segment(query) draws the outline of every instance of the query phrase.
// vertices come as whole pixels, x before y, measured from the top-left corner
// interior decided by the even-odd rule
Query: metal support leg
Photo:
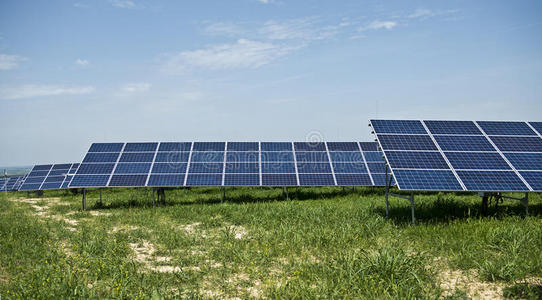
[[[388,218],[389,214],[389,192],[388,175],[388,166],[386,165],[385,179],[386,184],[385,191],[385,202],[386,218]]]
[[[415,194],[411,193],[411,196],[409,200],[410,200],[411,206],[411,213],[412,221],[412,225],[415,225],[415,212],[414,199],[414,195]]]
[[[528,200],[528,193],[525,193],[524,199],[523,197],[520,201],[525,207],[526,215],[527,216],[529,215]]]
[[[85,210],[86,210],[86,190],[83,188],[82,206],[82,209]]]
[[[224,187],[221,187],[221,202],[223,202],[225,197],[225,191]]]
[[[287,187],[283,187],[283,195],[287,198],[285,199],[289,200],[289,196]]]

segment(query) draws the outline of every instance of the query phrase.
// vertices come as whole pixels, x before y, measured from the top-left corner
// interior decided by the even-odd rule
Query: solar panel
[[[474,121],[396,120],[370,120],[371,125],[374,129],[379,144],[382,148],[399,189],[408,190],[440,190],[491,191],[541,191],[540,185],[542,172],[542,135],[537,134],[538,128],[542,122]]]
[[[179,186],[319,186],[384,185],[385,165],[382,153],[375,142],[320,142],[316,143],[304,142],[150,142],[146,143],[93,143],[68,186],[75,187],[151,186],[156,187]],[[35,172],[47,172],[51,170],[36,170]]]
[[[67,188],[73,177],[73,176],[80,165],[79,163],[70,163],[68,164],[40,165],[34,166],[30,173],[17,185],[17,190],[25,191],[56,189]],[[103,145],[93,147],[93,150],[99,150],[108,146]]]

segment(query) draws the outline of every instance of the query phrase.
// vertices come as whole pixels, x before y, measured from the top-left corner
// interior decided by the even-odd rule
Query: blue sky
[[[183,1],[107,0],[83,1],[16,1],[0,2],[0,117],[4,125],[0,131],[0,165],[9,166],[80,161],[91,142],[109,141],[300,140],[319,138],[330,141],[373,140],[366,120],[373,118],[513,120],[542,120],[542,1],[299,1],[277,0]]]

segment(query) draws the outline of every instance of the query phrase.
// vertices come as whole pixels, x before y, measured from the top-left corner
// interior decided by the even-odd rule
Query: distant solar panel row
[[[19,177],[14,177],[4,178],[0,179],[0,191],[14,191],[18,190],[18,189],[25,177],[23,176],[17,176]]]
[[[70,163],[64,164],[35,165],[22,184],[17,190],[24,191],[44,190],[55,189],[59,189],[68,188],[68,186],[76,172],[79,166],[79,163]]]
[[[410,190],[518,191],[542,191],[542,122],[457,121],[409,120],[371,120],[370,123],[396,180],[399,189]]]
[[[96,143],[92,144],[69,187],[85,187],[150,186],[158,187],[177,186],[363,186],[384,185],[385,177],[385,163],[376,143],[340,142],[314,143],[298,142],[151,142],[147,143]]]

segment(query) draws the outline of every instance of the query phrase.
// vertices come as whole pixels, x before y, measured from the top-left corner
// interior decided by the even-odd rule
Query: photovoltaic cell
[[[320,142],[316,143],[306,142],[294,142],[295,151],[326,151],[326,147],[324,143]]]
[[[344,186],[371,186],[372,184],[371,179],[368,174],[336,174],[337,185]]]
[[[399,169],[394,171],[395,178],[400,188],[400,189],[413,190],[459,191],[463,189],[455,177],[451,170],[405,170]]]
[[[432,134],[455,134],[462,135],[460,134],[469,135],[482,135],[482,133],[475,124],[471,121],[439,121],[429,120],[424,122],[427,127]]]
[[[503,153],[506,157],[514,167],[518,170],[538,170],[542,171],[542,153]]]
[[[189,186],[221,186],[222,184],[222,174],[188,174],[186,185]]]
[[[301,186],[324,186],[335,185],[334,180],[332,174],[299,174],[299,182]]]
[[[455,136],[443,135],[439,135],[434,137],[440,147],[444,151],[495,151],[495,149],[487,139],[485,136]]]
[[[512,122],[490,121],[477,121],[478,125],[482,128],[487,135],[537,135],[525,122]]]
[[[247,151],[245,152],[227,152],[226,155],[226,161],[229,162],[258,162],[259,160],[259,152]]]
[[[114,174],[147,174],[149,171],[151,167],[151,163],[118,163],[116,167]]]
[[[225,180],[224,185],[229,186],[256,186],[260,184],[259,180],[259,175],[257,174],[226,174],[225,176]]]
[[[121,156],[119,162],[152,162],[154,157],[154,153],[150,152],[124,152]]]
[[[262,162],[286,162],[290,161],[293,162],[294,160],[293,152],[288,152],[283,151],[279,152],[261,152],[261,158]]]
[[[446,156],[452,165],[455,169],[472,170],[509,170],[511,169],[504,159],[497,153],[487,153],[465,152],[445,152]]]
[[[490,138],[499,149],[504,152],[542,152],[542,139],[538,137],[505,137],[491,136]]]
[[[272,163],[263,163],[261,164],[262,168],[262,173],[296,173],[295,165],[292,161],[291,163],[286,162],[278,163],[280,162],[276,162]]]
[[[228,142],[227,146],[227,150],[230,151],[259,151],[259,147],[258,142]]]
[[[190,152],[158,152],[155,158],[155,162],[167,163],[171,163],[188,162]]]
[[[542,191],[542,172],[538,171],[520,171],[521,176],[523,177],[532,188],[534,191],[538,191],[538,192]]]
[[[529,123],[538,133],[538,134],[542,135],[542,122],[529,122]]]
[[[374,142],[359,142],[360,146],[363,152],[364,151],[379,151],[378,147],[378,143]]]
[[[254,173],[258,174],[259,172],[259,164],[257,163],[226,163],[225,168],[225,172],[228,173]]]
[[[423,126],[420,121],[414,120],[371,120],[371,124],[376,134],[388,133],[393,134],[427,134],[427,132]]]
[[[261,142],[261,151],[292,151],[292,143],[290,142]]]
[[[107,184],[110,176],[108,175],[76,175],[72,180],[70,184],[70,187],[105,187]]]
[[[394,168],[400,168],[423,169],[449,169],[448,165],[442,156],[439,152],[409,152],[389,151],[387,153],[387,157],[390,164],[394,166]]]
[[[384,162],[383,153],[381,152],[364,152],[365,160],[368,162]]]
[[[194,142],[193,149],[193,151],[224,151],[225,149],[225,142]]]
[[[262,185],[267,186],[298,186],[297,181],[296,174],[262,174]]]
[[[151,174],[149,178],[149,180],[147,186],[159,187],[178,186],[183,186],[184,184],[184,180],[185,176],[183,172],[182,176],[181,174]]]
[[[116,162],[120,154],[121,153],[89,153],[88,152],[83,160],[83,163],[101,163],[112,162],[112,163]]]
[[[223,162],[224,160],[224,152],[208,151],[204,151],[206,152],[192,152],[191,161],[192,162]]]
[[[380,135],[379,138],[380,143],[384,151],[389,150],[431,150],[435,151],[438,150],[434,143],[429,135]]]
[[[359,148],[356,142],[327,142],[328,150],[331,151],[358,151],[359,153]]]
[[[363,162],[363,158],[361,152],[329,152],[332,161],[335,162]]]
[[[328,162],[329,160],[327,152],[295,152],[297,162]]]
[[[334,162],[336,163],[333,163],[334,172],[335,174],[340,173],[368,173],[367,168],[366,168],[364,163],[351,163],[353,162],[347,163],[340,163]]]
[[[329,163],[299,163],[298,161],[297,166],[298,173],[332,173]]]
[[[153,142],[151,143],[127,143],[123,151],[126,152],[155,152],[157,148],[158,144],[159,143]]]
[[[161,152],[189,152],[191,149],[192,143],[190,142],[161,142],[158,151]]]
[[[490,171],[456,171],[468,190],[475,191],[524,191],[528,190],[519,177],[512,171]]]
[[[183,175],[186,171],[187,164],[185,163],[154,163],[151,174],[162,173],[177,174],[182,173]]]
[[[130,187],[133,186],[144,186],[146,182],[147,178],[147,175],[113,175],[109,183],[109,186]]]
[[[121,152],[123,145],[124,147],[124,143],[93,143],[90,148],[88,152]]]

